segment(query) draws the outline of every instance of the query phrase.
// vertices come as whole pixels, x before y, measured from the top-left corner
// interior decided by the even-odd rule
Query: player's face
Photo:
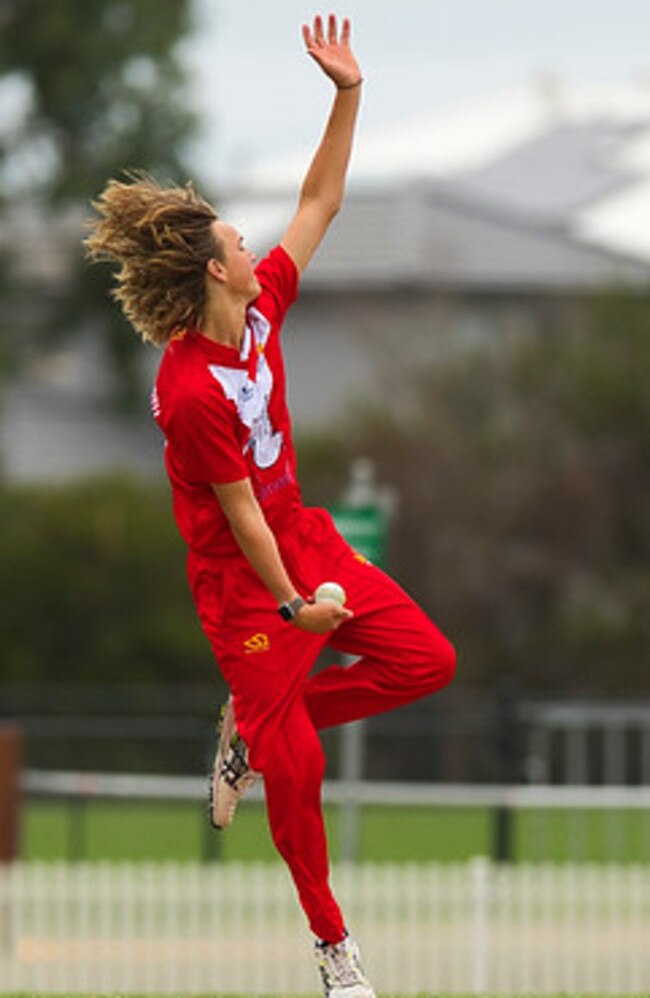
[[[247,302],[253,301],[259,294],[261,289],[255,273],[256,255],[246,247],[243,236],[232,226],[222,221],[214,221],[213,226],[214,235],[224,248],[224,256],[223,265],[225,273],[225,282],[232,292],[245,298]]]

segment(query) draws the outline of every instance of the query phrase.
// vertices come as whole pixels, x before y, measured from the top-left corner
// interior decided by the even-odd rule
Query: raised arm
[[[329,15],[326,35],[320,15],[314,19],[313,28],[303,25],[303,36],[308,53],[337,87],[332,109],[321,141],[302,184],[297,211],[282,240],[282,245],[292,258],[300,272],[304,270],[341,205],[360,99],[362,78],[360,69],[350,47],[350,21],[344,18],[340,32],[335,15]]]

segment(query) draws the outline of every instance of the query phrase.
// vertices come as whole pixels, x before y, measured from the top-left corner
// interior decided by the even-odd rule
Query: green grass
[[[101,802],[86,806],[43,803],[32,803],[25,808],[22,827],[22,857],[28,860],[52,860],[64,858],[85,858],[90,860],[161,859],[190,860],[204,856],[233,861],[275,860],[277,856],[269,834],[264,808],[250,803],[238,811],[236,828],[221,835],[210,828],[203,808],[185,804]],[[488,814],[481,810],[465,812],[412,809],[368,808],[364,814],[361,830],[361,848],[365,859],[377,861],[459,860],[485,851],[489,833]],[[332,859],[338,856],[338,816],[335,809],[326,809]]]
[[[203,806],[190,803],[131,802],[58,803],[30,802],[23,811],[21,854],[27,860],[86,859],[91,860],[195,860],[199,858],[220,858],[226,861],[269,861],[277,858],[269,833],[263,806],[248,802],[239,809],[236,827],[226,833],[216,833],[209,827]],[[377,862],[462,861],[478,854],[492,854],[492,815],[487,809],[433,808],[398,808],[370,806],[363,809],[360,833],[361,859]],[[514,858],[529,861],[588,861],[647,862],[650,858],[650,815],[639,812],[540,811],[519,813],[513,826]],[[333,861],[338,858],[339,828],[337,808],[327,808],[326,815]]]

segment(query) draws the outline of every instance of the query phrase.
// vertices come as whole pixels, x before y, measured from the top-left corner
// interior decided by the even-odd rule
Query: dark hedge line
[[[208,681],[214,668],[209,647],[201,632],[186,583],[184,547],[174,528],[168,491],[165,485],[147,485],[117,477],[53,487],[4,487],[0,492],[0,670],[4,680],[128,681]]]

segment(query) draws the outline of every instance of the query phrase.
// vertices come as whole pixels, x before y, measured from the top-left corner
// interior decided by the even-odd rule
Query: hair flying
[[[118,265],[113,295],[120,304],[125,315],[142,339],[163,347],[178,329],[200,322],[205,307],[205,267],[210,258],[223,259],[223,248],[213,234],[212,223],[219,218],[214,208],[198,195],[191,182],[182,187],[162,185],[145,173],[128,173],[127,182],[111,179],[93,205],[99,216],[89,221],[90,235],[83,241],[91,261],[107,261]]]

